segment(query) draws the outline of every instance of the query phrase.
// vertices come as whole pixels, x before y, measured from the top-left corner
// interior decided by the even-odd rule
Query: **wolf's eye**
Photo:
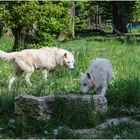
[[[70,61],[66,62],[69,63],[70,63]]]
[[[85,86],[88,84],[84,83],[84,87]]]

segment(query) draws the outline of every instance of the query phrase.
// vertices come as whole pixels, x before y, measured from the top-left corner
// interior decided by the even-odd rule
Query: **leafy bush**
[[[36,43],[43,45],[51,45],[58,36],[60,32],[70,32],[70,27],[68,26],[69,24],[70,19],[69,18],[69,14],[68,3],[63,1],[59,2],[52,2],[50,1],[45,3],[41,5],[40,4],[39,11],[39,15],[37,23],[38,24],[38,28],[36,38]]]

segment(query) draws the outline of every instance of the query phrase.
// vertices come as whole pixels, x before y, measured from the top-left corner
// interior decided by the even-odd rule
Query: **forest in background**
[[[139,22],[140,10],[140,1],[88,1],[90,0],[84,1],[74,1],[72,0],[66,1],[60,0],[62,1],[0,1],[0,27],[1,25],[0,34],[1,37],[5,32],[9,31],[12,37],[15,39],[12,51],[15,51],[21,49],[35,47],[40,47],[39,45],[45,46],[49,45],[53,45],[53,43],[56,39],[60,41],[68,40],[77,37],[79,37],[78,33],[85,33],[97,31],[104,33],[108,32],[114,34],[128,33],[127,25],[131,24],[136,21]]]

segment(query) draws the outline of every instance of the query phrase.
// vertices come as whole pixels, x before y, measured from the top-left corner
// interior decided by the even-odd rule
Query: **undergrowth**
[[[64,127],[77,128],[88,128],[93,127],[102,122],[107,118],[117,117],[121,116],[130,115],[137,116],[140,112],[140,75],[139,71],[140,67],[140,56],[139,58],[140,51],[139,42],[133,39],[132,40],[121,38],[107,37],[95,36],[91,36],[60,43],[58,42],[54,44],[55,46],[67,49],[70,51],[74,52],[75,60],[75,69],[72,71],[70,71],[65,67],[49,73],[48,81],[44,81],[42,74],[40,70],[34,72],[31,78],[33,85],[30,87],[26,85],[24,78],[24,74],[16,80],[13,86],[11,91],[8,91],[7,86],[7,82],[9,77],[12,73],[12,63],[1,60],[0,65],[0,116],[1,114],[0,123],[0,138],[28,138],[34,136],[37,138],[54,138],[59,136],[59,138],[66,138],[65,132],[57,135],[53,134],[55,132],[54,130],[60,126]],[[21,95],[25,95],[44,96],[54,94],[79,93],[80,87],[80,73],[85,72],[89,65],[91,60],[95,58],[105,58],[109,59],[112,63],[113,67],[113,79],[111,83],[108,88],[106,97],[108,101],[109,110],[106,116],[98,116],[92,117],[91,110],[89,106],[89,112],[85,113],[80,107],[80,105],[75,105],[76,110],[69,110],[69,108],[62,104],[58,104],[59,108],[59,114],[57,114],[55,119],[43,121],[36,121],[28,118],[24,119],[14,116],[14,100],[16,96]],[[10,51],[12,47],[13,42],[4,38],[0,40],[0,49],[6,51]],[[95,94],[92,90],[88,94]],[[14,120],[11,124],[10,120]],[[132,138],[128,134],[128,138]],[[126,128],[121,127],[122,130]],[[73,136],[78,138],[80,136]],[[80,112],[84,112],[83,114]]]

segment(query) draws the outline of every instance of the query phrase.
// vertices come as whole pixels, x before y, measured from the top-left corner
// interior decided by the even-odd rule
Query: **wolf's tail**
[[[0,59],[2,59],[8,61],[13,60],[15,55],[15,52],[9,53],[5,52],[1,50],[0,51]]]

